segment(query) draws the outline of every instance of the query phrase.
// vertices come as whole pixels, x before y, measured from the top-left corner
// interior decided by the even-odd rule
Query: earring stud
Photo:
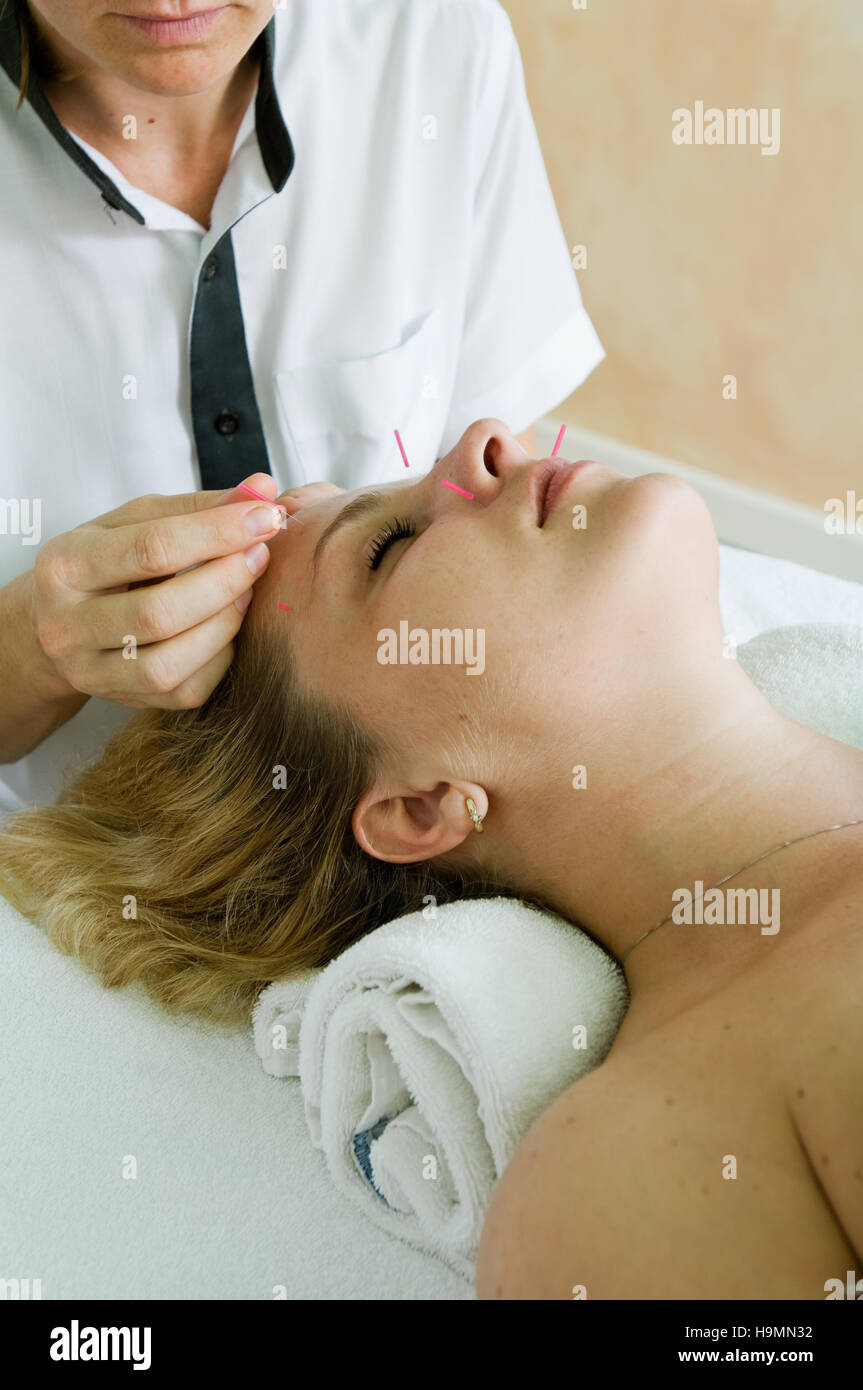
[[[467,809],[474,826],[475,831],[483,833],[483,823],[479,816],[475,802],[471,797],[466,797],[466,803]]]

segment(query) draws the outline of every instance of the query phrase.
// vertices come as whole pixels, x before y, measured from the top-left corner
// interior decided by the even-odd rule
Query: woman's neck
[[[166,190],[184,182],[219,187],[238,131],[257,84],[261,58],[260,40],[233,70],[202,91],[184,95],[162,94],[136,88],[71,47],[61,36],[39,19],[34,65],[45,93],[58,118],[67,128],[111,158],[128,178],[160,197],[158,187],[161,179]],[[134,117],[134,138],[130,137],[130,117]]]
[[[790,948],[795,937],[825,909],[830,898],[856,891],[863,913],[863,825],[812,838],[781,850],[729,880],[711,913],[699,923],[697,899],[722,879],[789,839],[863,816],[863,753],[802,726],[778,713],[733,661],[721,678],[659,686],[655,697],[640,704],[636,738],[610,719],[592,761],[587,753],[588,786],[557,796],[549,816],[548,779],[519,799],[518,845],[506,844],[507,865],[513,865],[521,890],[537,892],[561,914],[579,923],[618,958],[674,909],[686,912],[685,891],[692,895],[691,925],[669,920],[638,944],[624,962],[633,1002],[629,1032],[648,1030],[728,984],[741,973]],[[727,897],[727,889],[760,889],[758,921],[732,925],[725,905],[747,900]],[[763,913],[777,907],[778,929]]]

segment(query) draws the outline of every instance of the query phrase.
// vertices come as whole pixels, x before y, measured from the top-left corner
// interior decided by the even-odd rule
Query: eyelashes
[[[380,564],[388,548],[398,540],[416,535],[416,525],[407,519],[395,518],[388,523],[374,539],[366,553],[369,570],[376,570]]]

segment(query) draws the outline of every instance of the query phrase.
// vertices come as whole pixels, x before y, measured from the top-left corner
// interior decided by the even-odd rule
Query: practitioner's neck
[[[233,69],[200,90],[186,94],[148,90],[123,79],[78,50],[41,16],[34,16],[36,43],[32,57],[44,92],[61,123],[112,158],[119,150],[125,163],[145,162],[165,169],[224,163],[256,87],[261,61],[261,44],[256,42]],[[131,139],[126,126],[133,115],[137,124],[136,138]]]

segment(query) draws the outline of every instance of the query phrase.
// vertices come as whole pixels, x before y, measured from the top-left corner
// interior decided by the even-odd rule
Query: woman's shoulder
[[[780,968],[756,971],[744,987],[730,988],[617,1053],[562,1094],[531,1127],[496,1188],[477,1262],[480,1297],[601,1298],[823,1298],[827,1280],[844,1277],[855,1258],[863,1276],[863,1021],[858,1001],[863,960],[863,933],[849,921],[812,935],[811,950],[791,954]]]

